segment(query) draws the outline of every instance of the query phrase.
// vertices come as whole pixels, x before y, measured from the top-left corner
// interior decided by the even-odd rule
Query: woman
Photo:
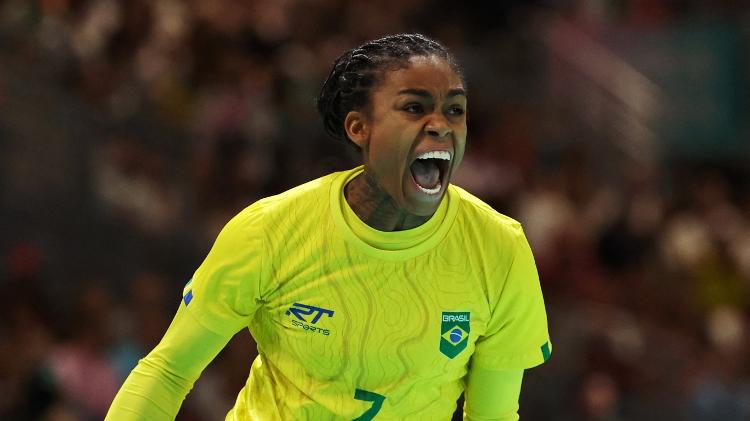
[[[523,370],[546,361],[550,353],[545,308],[532,255],[519,223],[498,213],[465,191],[449,184],[461,161],[466,143],[466,88],[459,68],[444,46],[419,34],[389,36],[366,43],[338,57],[317,101],[327,131],[336,139],[354,143],[361,151],[364,166],[317,179],[279,195],[256,202],[233,218],[219,235],[209,255],[186,286],[180,308],[162,341],[133,371],[113,402],[107,420],[173,419],[181,403],[203,369],[239,330],[249,326],[260,352],[227,420],[293,420],[450,419],[461,391],[466,391],[465,420],[516,420]]]

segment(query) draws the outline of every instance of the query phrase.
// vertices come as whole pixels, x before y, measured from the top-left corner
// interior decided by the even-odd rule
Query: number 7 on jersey
[[[372,406],[366,411],[361,415],[352,421],[368,421],[372,420],[382,407],[385,397],[377,393],[360,389],[356,389],[355,392],[354,399],[364,401],[373,402]]]

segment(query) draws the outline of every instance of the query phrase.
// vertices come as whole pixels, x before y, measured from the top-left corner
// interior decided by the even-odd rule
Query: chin
[[[430,217],[436,212],[440,205],[443,199],[444,193],[439,197],[441,198],[434,200],[436,201],[411,203],[407,208],[413,215],[426,217]]]

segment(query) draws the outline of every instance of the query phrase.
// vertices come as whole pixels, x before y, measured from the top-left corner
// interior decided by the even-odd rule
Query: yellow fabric
[[[460,188],[450,186],[445,199],[432,219],[414,230],[379,233],[357,219],[343,198],[343,186],[363,170],[358,169],[332,174],[253,204],[230,221],[184,291],[187,312],[224,342],[244,326],[248,326],[258,345],[259,354],[227,420],[448,420],[453,412],[469,366],[487,370],[521,370],[544,362],[549,346],[545,309],[533,260],[519,223],[498,213]],[[193,372],[203,370],[204,357],[200,357]],[[178,406],[184,396],[174,392],[174,401]]]
[[[229,338],[219,335],[203,327],[185,308],[185,304],[181,303],[179,310],[161,341],[145,358],[141,360],[128,377],[116,396],[104,421],[151,421],[174,420],[182,402],[201,372],[226,344]]]
[[[465,394],[464,415],[464,421],[518,421],[518,403],[522,384],[523,370],[519,369],[507,370],[489,370],[472,366],[469,373]]]

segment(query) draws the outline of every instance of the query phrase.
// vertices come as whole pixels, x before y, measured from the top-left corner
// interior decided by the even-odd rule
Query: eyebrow
[[[399,91],[398,93],[399,95],[404,94],[409,94],[421,97],[428,98],[432,97],[430,93],[426,90],[423,89],[407,88]],[[458,89],[452,89],[448,91],[447,97],[452,97],[461,95],[463,96],[467,96],[465,89],[456,88]]]

